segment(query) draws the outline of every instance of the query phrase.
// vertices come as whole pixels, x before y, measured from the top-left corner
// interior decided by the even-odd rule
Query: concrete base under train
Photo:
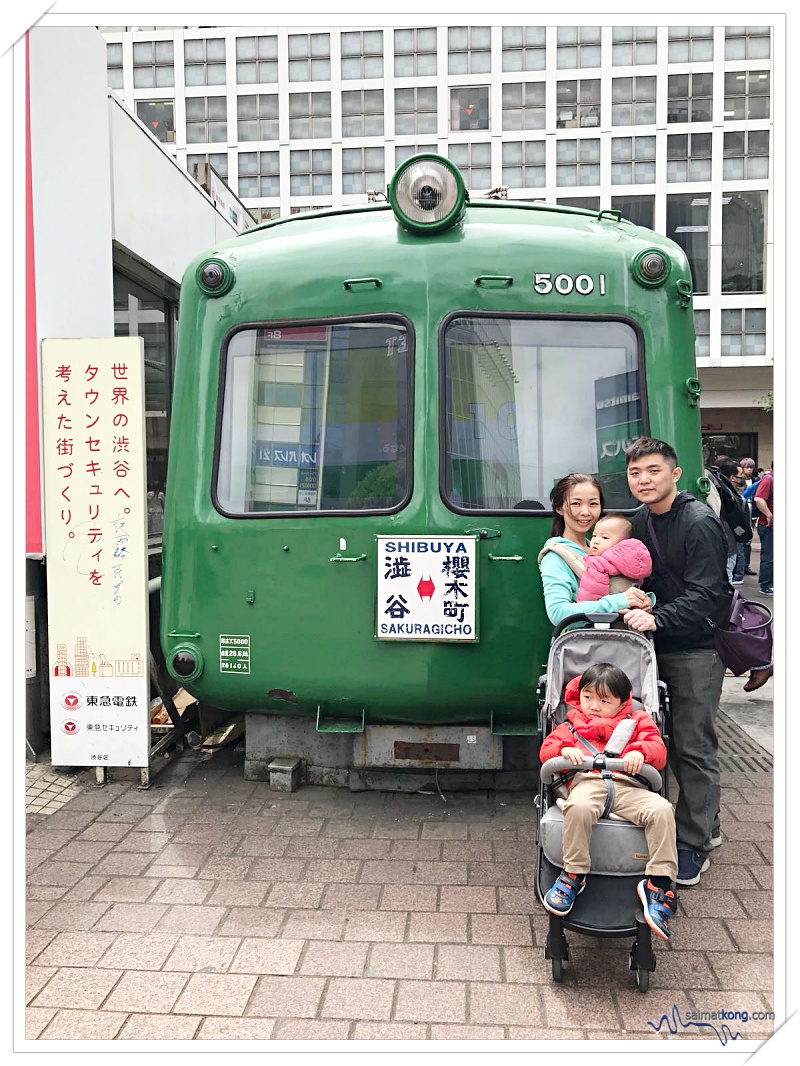
[[[445,725],[441,726],[368,725],[356,732],[319,731],[312,720],[300,717],[250,714],[246,716],[244,777],[248,780],[270,781],[270,763],[279,758],[301,760],[300,782],[362,791],[372,789],[388,791],[416,792],[422,790],[529,790],[538,787],[538,738],[530,735],[497,736],[486,726]]]

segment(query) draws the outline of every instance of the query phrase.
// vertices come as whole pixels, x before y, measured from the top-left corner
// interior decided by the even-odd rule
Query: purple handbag
[[[708,617],[704,618],[712,629],[715,648],[724,665],[735,677],[752,670],[763,668],[772,664],[773,641],[771,628],[773,616],[769,608],[757,602],[745,600],[737,589],[733,589],[730,618],[725,626],[718,625]],[[648,514],[648,531],[660,562],[676,586],[684,588],[684,584],[667,565],[662,555],[651,517]]]
[[[765,667],[772,663],[772,613],[768,607],[757,602],[746,600],[734,589],[730,619],[725,627],[714,624],[709,618],[705,620],[711,625],[716,649],[725,666],[735,677],[752,670]]]

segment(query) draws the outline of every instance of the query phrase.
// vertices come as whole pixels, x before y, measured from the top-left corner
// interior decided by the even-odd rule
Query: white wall
[[[177,283],[189,261],[205,248],[235,235],[236,230],[221,214],[201,188],[172,158],[138,120],[124,106],[112,92],[107,95],[108,120],[111,132],[111,178],[113,190],[113,236],[120,244]]]
[[[30,53],[31,151],[37,322],[38,337],[113,336],[112,233],[108,116],[106,98],[106,45],[99,33],[88,27],[34,27],[29,32]]]

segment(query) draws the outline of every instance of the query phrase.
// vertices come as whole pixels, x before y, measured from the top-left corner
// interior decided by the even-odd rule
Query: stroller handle
[[[566,771],[586,771],[606,769],[612,771],[624,771],[623,759],[599,755],[594,757],[587,757],[577,766],[568,759],[559,756],[546,760],[540,768],[540,777],[542,784],[551,785],[555,776]],[[660,791],[662,786],[662,779],[660,773],[651,765],[645,762],[636,776],[646,779],[649,786],[653,791]]]
[[[554,627],[551,640],[554,640],[565,629],[569,626],[577,622],[588,622],[594,626],[601,626],[605,628],[609,627],[621,617],[618,612],[609,612],[605,613],[597,612],[582,612],[580,613],[571,615],[563,619]]]

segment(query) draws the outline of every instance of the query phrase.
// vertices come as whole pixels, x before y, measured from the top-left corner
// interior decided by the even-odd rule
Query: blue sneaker
[[[690,886],[699,883],[700,875],[710,867],[710,860],[701,853],[687,848],[678,848],[678,873],[675,879],[676,883],[680,885]]]
[[[562,871],[562,872],[544,897],[543,902],[546,909],[551,913],[558,916],[564,916],[570,912],[577,896],[584,890],[586,882],[586,874],[572,874]]]
[[[651,929],[662,939],[669,939],[670,933],[668,924],[677,906],[677,901],[674,891],[661,889],[652,883],[648,877],[638,883],[637,892],[642,903],[645,920]]]

